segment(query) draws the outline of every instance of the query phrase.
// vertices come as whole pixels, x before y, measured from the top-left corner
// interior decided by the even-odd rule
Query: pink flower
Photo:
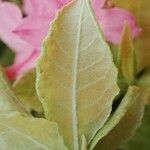
[[[0,26],[0,36],[1,40],[7,44],[11,48],[16,52],[16,58],[14,64],[6,69],[7,74],[11,79],[15,79],[17,76],[33,67],[35,65],[36,59],[40,52],[41,43],[46,35],[49,27],[50,22],[52,21],[58,9],[70,1],[71,0],[23,0],[23,9],[27,16],[23,18],[21,12],[18,7],[11,3],[5,2],[0,2],[0,19],[1,17]],[[140,30],[137,26],[134,16],[129,12],[125,10],[117,8],[107,8],[103,7],[106,5],[107,0],[92,0],[92,4],[95,11],[96,17],[104,33],[106,40],[113,43],[119,43],[121,34],[123,27],[125,21],[127,21],[131,29],[133,38],[139,34]]]
[[[17,35],[14,32],[13,34],[13,30],[22,22],[23,17],[21,12],[17,6],[11,3],[5,2],[0,2],[0,19],[1,17],[0,26],[0,39],[4,42],[16,53],[16,57],[13,65],[6,68],[6,72],[9,78],[13,80],[14,79],[23,72],[33,67],[36,59],[39,54],[39,50],[31,44],[22,39]]]

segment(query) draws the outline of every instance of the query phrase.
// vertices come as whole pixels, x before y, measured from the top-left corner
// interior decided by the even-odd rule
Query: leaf
[[[14,88],[13,88],[16,95],[24,106],[28,112],[32,114],[37,116],[41,116],[42,115],[44,111],[42,105],[37,96],[36,90],[35,89],[35,85],[36,73],[35,69],[33,69],[31,70],[26,73],[14,83]]]
[[[121,41],[120,43],[120,47],[118,57],[119,71],[125,79],[126,81],[129,85],[133,84],[133,83],[135,76],[135,56],[133,48],[132,41],[130,33],[130,30],[127,22],[126,21],[124,28]]]
[[[137,55],[139,62],[139,69],[144,69],[142,68],[149,67],[150,65],[150,60],[149,62],[150,54],[150,50],[149,52],[150,46],[150,41],[149,43],[150,37],[150,1],[148,0],[124,0],[122,1],[118,0],[114,0],[115,5],[121,7],[125,8],[133,12],[137,19],[138,23],[142,30],[141,34],[137,41],[134,44],[137,50]]]
[[[57,123],[60,128],[60,132],[63,136],[67,147],[72,150],[77,150],[82,147],[79,143],[82,135],[85,135],[88,144],[96,133],[104,124],[110,114],[114,97],[117,95],[119,90],[117,84],[117,70],[113,62],[110,50],[107,44],[104,40],[98,25],[95,21],[88,0],[77,0],[62,9],[59,13],[51,28],[52,28],[44,43],[42,54],[39,60],[37,68],[37,92],[45,110],[46,118]]]
[[[18,111],[21,113],[25,113],[26,114],[27,112],[22,104],[21,102],[20,104],[20,102],[13,92],[11,86],[8,82],[3,72],[3,70],[0,66],[0,115],[13,112]]]
[[[139,98],[139,88],[138,88],[134,86],[130,86],[124,98],[123,99],[115,112],[110,118],[107,122],[102,129],[99,130],[97,134],[93,140],[90,145],[90,150],[94,148],[94,150],[113,150],[122,144],[122,142],[123,142],[133,135],[133,134],[139,125],[141,121],[143,113],[144,107],[143,101]]]
[[[50,122],[44,119],[25,118],[17,114],[5,117],[1,117],[0,120],[0,144],[1,150],[17,150],[15,149],[22,150],[67,150],[67,149],[63,143],[62,137],[59,135],[58,130],[56,123]]]
[[[145,112],[141,127],[138,130],[136,134],[128,143],[123,146],[122,145],[122,150],[148,150],[150,149],[150,145],[149,141],[150,137],[150,106],[146,106]]]
[[[87,142],[85,136],[83,134],[82,139],[82,143],[81,150],[87,150]]]

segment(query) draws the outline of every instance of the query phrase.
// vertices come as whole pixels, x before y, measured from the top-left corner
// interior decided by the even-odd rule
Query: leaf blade
[[[136,52],[137,57],[138,61],[138,67],[139,71],[150,66],[150,60],[149,62],[150,53],[149,48],[150,50],[150,45],[149,41],[150,35],[150,27],[149,29],[150,23],[150,6],[150,2],[146,0],[131,0],[133,1],[127,0],[122,1],[118,0],[113,0],[113,1],[116,6],[121,7],[127,9],[132,12],[135,16],[139,25],[140,26],[142,30],[140,35],[138,39],[134,42],[134,45],[137,51]]]
[[[32,114],[34,112],[36,116],[37,117],[42,116],[44,111],[41,103],[38,98],[35,88],[36,72],[36,71],[37,70],[33,69],[29,71],[24,74],[17,80],[15,82],[13,85],[13,89],[15,94],[19,99],[24,106],[28,112]]]
[[[99,150],[99,149],[104,150],[112,150],[116,148],[126,140],[132,136],[135,131],[139,126],[140,125],[144,110],[144,102],[141,100],[139,92],[140,90],[139,88],[134,86],[130,86],[127,93],[123,99],[121,103],[114,114],[110,119],[98,133],[95,138],[97,140],[92,142],[91,145],[90,149]],[[96,142],[98,142],[97,146],[96,144]],[[95,144],[96,146],[94,149]],[[100,140],[99,142],[97,141]]]
[[[83,134],[82,139],[82,143],[81,150],[87,150],[87,142],[85,136]]]
[[[25,118],[20,115],[16,114],[11,114],[13,115],[6,116],[6,115],[0,118],[0,134],[1,148],[4,149],[8,149],[15,150],[16,148],[24,150],[26,149],[33,150],[41,149],[44,150],[50,150],[54,149],[58,150],[62,149],[63,150],[67,150],[63,143],[62,137],[59,135],[57,125],[54,123],[46,121],[48,120],[43,119]]]
[[[130,85],[132,85],[135,78],[135,56],[134,52],[133,45],[130,33],[130,29],[127,22],[126,22],[124,26],[124,28],[119,48],[118,61],[120,72],[121,72],[123,77],[125,78],[126,82]]]
[[[142,150],[140,149],[149,150],[150,148],[149,142],[150,136],[150,125],[149,127],[150,121],[150,106],[148,105],[147,107],[146,105],[144,117],[142,123],[141,127],[138,130],[133,138],[121,147],[124,150]]]
[[[75,150],[79,148],[79,139],[84,134],[88,143],[92,138],[99,128],[101,128],[111,112],[111,105],[114,97],[118,94],[117,77],[117,71],[112,59],[110,50],[107,44],[104,40],[101,32],[93,16],[88,0],[77,0],[65,7],[59,13],[54,23],[53,23],[51,32],[47,37],[44,43],[44,48],[37,67],[37,82],[36,86],[38,95],[44,107],[46,116],[49,120],[53,120],[59,124],[61,133],[64,137],[67,146],[71,149]],[[64,118],[60,117],[63,115]],[[103,106],[100,104],[103,103]]]
[[[27,114],[29,115],[28,113],[21,102],[18,99],[14,93],[11,86],[7,80],[4,73],[3,74],[3,70],[0,66],[0,112],[1,116],[3,114],[5,114],[18,111],[21,113]]]

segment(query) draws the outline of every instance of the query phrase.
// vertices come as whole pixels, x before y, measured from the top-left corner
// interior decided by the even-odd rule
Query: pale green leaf
[[[13,115],[6,116],[4,117],[0,117],[0,149],[3,150],[67,150],[67,149],[63,143],[63,139],[62,138],[59,134],[57,125],[55,124],[57,123],[50,122],[44,119],[25,118],[17,114],[13,114]]]
[[[81,142],[82,146],[81,144],[81,150],[87,150],[87,142],[85,136],[83,134],[82,139],[82,144]]]
[[[145,108],[145,112],[141,127],[138,130],[135,136],[126,144],[120,149],[123,150],[150,150],[150,106],[148,106]]]
[[[3,72],[3,70],[0,66],[0,115],[13,112],[18,111],[21,113],[27,113],[27,112],[24,107],[23,105],[15,95],[13,91],[12,92],[12,88],[11,86],[7,80]]]
[[[26,73],[17,80],[14,84],[13,88],[16,95],[24,106],[28,112],[36,116],[40,116],[42,115],[44,111],[42,105],[37,96],[36,90],[35,89],[35,85],[36,73],[35,69],[34,69],[30,70],[30,71]]]
[[[113,62],[110,50],[107,44],[104,40],[98,25],[96,22],[89,4],[89,0],[76,0],[60,11],[51,27],[51,30],[44,43],[42,53],[37,68],[37,87],[38,95],[42,103],[45,110],[46,118],[53,121],[57,122],[60,128],[60,133],[63,135],[65,142],[69,149],[73,150],[77,150],[82,147],[79,143],[82,135],[85,135],[88,144],[96,133],[104,124],[110,114],[114,97],[117,95],[119,90],[117,84],[117,70]]]
[[[121,40],[120,45],[118,56],[118,63],[119,71],[120,73],[129,85],[134,83],[133,82],[135,77],[135,56],[131,38],[130,31],[129,27],[127,23],[125,23],[123,32]]]
[[[96,136],[91,143],[90,148],[90,150],[94,148],[94,150],[113,150],[119,146],[133,134],[139,125],[140,124],[143,113],[144,107],[143,101],[139,98],[139,92],[140,92],[139,88],[132,86],[130,86],[125,96],[118,107],[114,114],[112,115],[108,121],[104,126],[97,134]]]

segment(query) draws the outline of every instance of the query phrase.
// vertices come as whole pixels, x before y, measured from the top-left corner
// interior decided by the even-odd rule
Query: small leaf
[[[135,131],[139,125],[140,124],[143,113],[144,107],[143,101],[139,98],[139,92],[140,92],[139,88],[138,88],[134,86],[130,86],[125,96],[121,102],[119,106],[116,111],[107,122],[102,129],[99,130],[99,131],[91,143],[90,148],[90,150],[92,150],[94,147],[94,150],[113,150],[116,148],[131,136]]]
[[[109,48],[103,37],[98,25],[96,22],[89,4],[89,0],[77,0],[64,7],[59,13],[51,28],[51,31],[44,42],[43,49],[37,68],[37,92],[45,110],[46,118],[57,123],[60,128],[60,133],[63,135],[65,142],[69,149],[73,150],[77,150],[82,147],[79,143],[82,135],[85,135],[88,144],[100,128],[104,125],[110,114],[114,97],[117,95],[119,90],[117,84],[117,70],[113,62],[112,56]]]
[[[15,95],[13,91],[12,90],[11,86],[8,82],[3,72],[3,70],[0,66],[0,113],[1,115],[4,114],[18,111],[22,113],[25,113],[26,115],[27,112],[23,105]]]
[[[83,134],[82,139],[82,143],[81,150],[87,150],[87,142],[85,136]]]
[[[128,143],[123,146],[122,145],[122,150],[150,150],[150,141],[149,143],[150,137],[150,106],[146,106],[145,112],[141,127],[138,130],[136,134]]]
[[[138,60],[138,70],[142,70],[143,68],[148,67],[150,66],[150,60],[149,62],[150,54],[150,41],[149,43],[150,35],[150,1],[148,0],[113,0],[115,5],[119,7],[121,7],[129,10],[133,12],[137,20],[138,24],[141,28],[142,29],[141,34],[138,39],[134,42],[134,46],[136,47],[136,53]]]
[[[120,44],[119,54],[118,59],[118,66],[120,70],[120,71],[125,79],[126,81],[129,85],[133,83],[135,74],[135,56],[133,48],[132,41],[130,33],[130,31],[129,27],[127,23],[125,23],[125,24],[122,37]]]
[[[14,88],[13,88],[16,95],[24,106],[29,113],[37,113],[34,115],[38,116],[41,116],[42,115],[44,111],[41,103],[38,99],[37,94],[35,89],[35,85],[36,73],[35,69],[33,69],[26,73],[14,83]]]
[[[0,117],[0,146],[2,150],[17,150],[15,149],[22,150],[55,150],[67,150],[67,149],[63,143],[62,137],[60,136],[58,132],[58,128],[56,124],[52,122],[50,122],[44,119],[25,118],[17,114],[13,114],[13,115],[5,117]]]

